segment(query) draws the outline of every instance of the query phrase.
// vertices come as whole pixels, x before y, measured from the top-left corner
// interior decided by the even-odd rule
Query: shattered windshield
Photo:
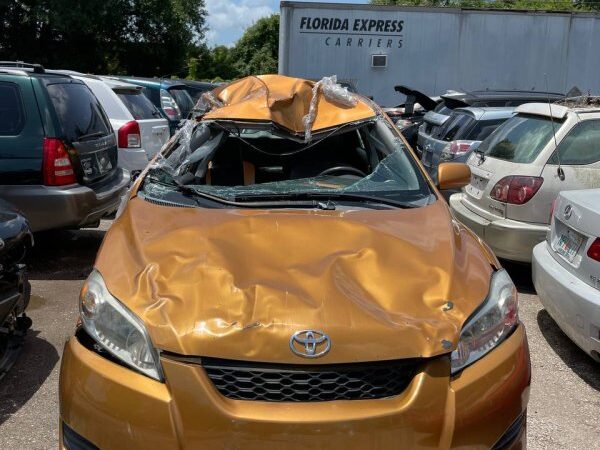
[[[384,119],[378,118],[358,123],[345,124],[315,136],[308,142],[271,127],[214,121],[200,122],[188,121],[179,134],[148,172],[142,187],[143,194],[155,199],[173,201],[175,192],[229,202],[236,202],[238,207],[258,201],[283,201],[287,199],[331,199],[338,203],[346,198],[353,202],[376,202],[413,207],[425,205],[432,201],[432,192],[403,143]]]

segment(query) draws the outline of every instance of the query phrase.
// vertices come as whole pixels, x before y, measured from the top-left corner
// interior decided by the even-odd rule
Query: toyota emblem
[[[289,344],[292,352],[298,356],[306,358],[317,358],[323,356],[330,350],[331,344],[330,338],[324,332],[313,330],[302,330],[296,332],[291,336]]]

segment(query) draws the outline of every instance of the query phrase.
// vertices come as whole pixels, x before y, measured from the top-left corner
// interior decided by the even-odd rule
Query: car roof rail
[[[26,63],[22,61],[0,61],[0,67],[4,67],[32,69],[34,73],[45,73],[44,67],[40,64]]]

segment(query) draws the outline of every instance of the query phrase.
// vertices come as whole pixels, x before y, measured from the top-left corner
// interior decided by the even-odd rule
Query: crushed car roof
[[[213,95],[211,109],[203,116],[204,120],[232,120],[266,122],[272,122],[295,133],[303,133],[305,129],[304,117],[310,113],[314,90],[317,96],[314,106],[314,115],[311,119],[312,130],[317,131],[347,123],[361,121],[375,117],[377,113],[366,99],[344,90],[341,95],[347,98],[336,98],[336,92],[331,96],[326,84],[321,84],[326,78],[319,82],[277,75],[262,75],[246,77],[215,89],[208,95]]]

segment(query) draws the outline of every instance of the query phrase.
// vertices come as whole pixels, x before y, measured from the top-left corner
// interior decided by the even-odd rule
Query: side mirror
[[[457,163],[448,162],[442,163],[438,166],[438,187],[440,190],[459,189],[469,184],[471,177],[471,172],[469,166],[463,163]]]

